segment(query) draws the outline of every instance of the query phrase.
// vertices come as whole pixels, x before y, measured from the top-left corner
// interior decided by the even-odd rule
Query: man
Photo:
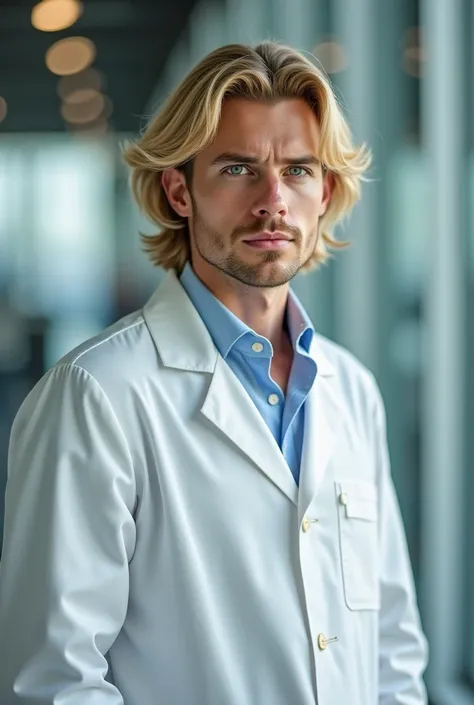
[[[373,377],[348,353],[316,333],[288,283],[300,270],[311,269],[328,257],[328,246],[337,247],[330,230],[354,205],[370,157],[365,147],[355,147],[326,77],[298,52],[267,42],[254,48],[234,45],[215,50],[191,72],[137,142],[126,151],[138,203],[162,231],[145,242],[153,261],[169,272],[147,305],[69,354],[48,372],[24,402],[12,429],[3,562],[0,577],[0,702],[4,705],[422,705],[426,700],[422,678],[426,657],[403,530],[389,470],[383,405]]]

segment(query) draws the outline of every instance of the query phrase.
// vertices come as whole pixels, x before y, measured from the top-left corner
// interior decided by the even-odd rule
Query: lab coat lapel
[[[269,428],[243,386],[217,350],[205,325],[179,281],[175,272],[171,270],[144,308],[144,317],[154,341],[163,365],[190,373],[207,373],[212,375],[200,413],[210,422],[232,443],[233,452],[243,453],[297,506],[298,490],[290,470]],[[229,448],[229,462],[232,462],[232,455]]]
[[[318,366],[318,372],[314,383],[305,403],[305,429],[300,474],[299,509],[300,519],[302,518],[317,492],[323,480],[334,450],[336,437],[341,420],[341,411],[338,400],[335,374],[334,369],[327,359],[323,357],[316,345],[312,352]]]
[[[235,446],[236,450],[244,453],[296,505],[298,501],[298,489],[290,470],[273,436],[263,418],[238,379],[221,356],[219,356],[208,392],[201,410],[204,416],[218,428]]]

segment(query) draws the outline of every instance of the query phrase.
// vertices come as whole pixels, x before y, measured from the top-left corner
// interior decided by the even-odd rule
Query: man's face
[[[318,221],[327,208],[331,193],[332,179],[324,179],[318,158],[320,132],[316,117],[304,100],[281,101],[273,105],[232,98],[224,103],[219,130],[213,143],[195,157],[192,184],[188,185],[186,198],[192,247],[193,266],[199,275],[200,269],[212,270],[212,276],[222,273],[246,285],[257,287],[273,287],[285,284],[294,277],[314,251],[318,236]]]

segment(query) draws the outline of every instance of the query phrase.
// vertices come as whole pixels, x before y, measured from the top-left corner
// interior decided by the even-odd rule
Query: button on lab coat
[[[0,702],[4,705],[354,705],[421,705],[426,702],[422,676],[426,661],[426,643],[420,627],[405,539],[389,470],[383,406],[374,379],[350,354],[318,335],[310,351],[319,371],[306,403],[304,441],[299,489],[270,431],[245,390],[220,355],[174,272],[169,273],[143,311],[127,317],[65,357],[47,373],[26,399],[14,423],[10,447],[3,554],[0,569]]]

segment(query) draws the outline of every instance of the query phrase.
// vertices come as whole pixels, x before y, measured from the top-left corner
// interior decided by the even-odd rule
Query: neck
[[[201,272],[199,268],[193,267],[196,274],[210,291],[236,316],[259,335],[266,338],[271,342],[275,355],[280,355],[288,349],[288,337],[285,324],[285,314],[289,288],[288,283],[278,287],[265,288],[246,285],[212,268],[205,272]]]

